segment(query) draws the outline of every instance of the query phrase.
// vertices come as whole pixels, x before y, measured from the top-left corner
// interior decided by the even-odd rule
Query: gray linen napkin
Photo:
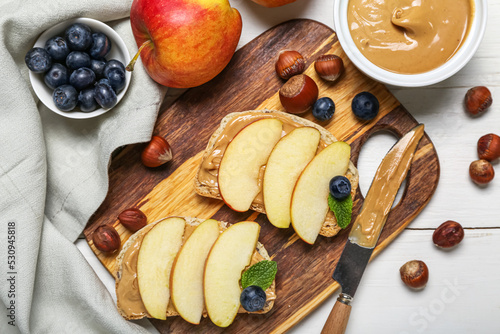
[[[89,17],[106,22],[118,32],[132,53],[137,50],[128,19],[131,0],[82,0],[78,1],[50,0],[2,0],[0,4],[0,227],[0,303],[0,333],[146,333],[145,329],[120,317],[108,292],[74,244],[92,213],[96,210],[105,197],[108,187],[107,167],[113,150],[123,145],[149,140],[165,90],[150,79],[141,65],[136,66],[129,89],[124,99],[110,112],[91,120],[71,120],[55,114],[38,101],[31,88],[24,57],[40,33],[57,23],[75,17]]]

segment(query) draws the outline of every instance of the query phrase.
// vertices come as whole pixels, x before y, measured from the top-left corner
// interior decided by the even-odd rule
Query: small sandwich
[[[195,191],[200,195],[222,200],[235,211],[244,212],[250,209],[261,213],[265,213],[272,224],[280,228],[288,228],[291,223],[299,237],[308,243],[313,244],[319,234],[328,237],[336,235],[341,229],[334,214],[329,209],[328,201],[330,180],[337,176],[343,176],[349,180],[351,188],[350,197],[354,198],[359,178],[358,171],[350,160],[350,146],[346,143],[340,142],[327,130],[315,123],[294,115],[278,111],[266,110],[248,111],[231,113],[223,118],[219,127],[212,135],[204,152],[195,181]]]
[[[212,219],[207,220],[188,217],[169,217],[148,225],[137,232],[128,239],[117,258],[116,292],[117,298],[117,307],[121,315],[127,320],[138,319],[145,317],[160,319],[178,315],[190,323],[199,324],[202,317],[209,316],[216,326],[227,327],[232,323],[237,313],[268,313],[272,308],[276,297],[275,286],[276,263],[269,260],[269,256],[263,245],[258,242],[260,227],[258,223],[247,221],[237,223],[232,225]]]

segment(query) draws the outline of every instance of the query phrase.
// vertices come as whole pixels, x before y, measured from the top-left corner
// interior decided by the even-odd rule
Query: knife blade
[[[332,333],[344,333],[346,328],[351,308],[351,303],[366,267],[374,249],[398,191],[410,168],[418,144],[424,133],[424,125],[420,124],[402,137],[389,151],[380,164],[375,175],[360,212],[354,222],[346,244],[332,276],[340,285],[342,290],[323,329],[321,334]]]

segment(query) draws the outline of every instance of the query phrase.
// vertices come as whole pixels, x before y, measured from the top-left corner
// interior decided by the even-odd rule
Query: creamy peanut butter
[[[426,72],[436,68],[448,61],[459,49],[466,37],[471,23],[474,3],[470,0],[354,0],[350,0],[348,6],[348,22],[351,35],[356,45],[363,55],[374,64],[389,71],[404,74],[413,74]]]
[[[367,248],[372,248],[376,245],[380,232],[384,225],[396,194],[403,180],[405,179],[414,155],[417,146],[424,133],[424,126],[420,125],[401,138],[398,142],[388,153],[380,165],[373,180],[365,200],[361,211],[354,223],[349,237],[352,242]]]
[[[122,263],[122,269],[120,281],[116,286],[117,302],[118,306],[127,317],[135,318],[149,315],[142,301],[140,294],[137,277],[137,262],[139,250],[143,239],[146,233],[144,233],[141,237],[137,238],[133,244],[126,250]],[[183,244],[192,233],[196,227],[186,224],[183,239]],[[174,307],[170,301],[167,307],[167,313],[176,312]],[[147,230],[151,229],[154,225],[152,224],[145,227]]]
[[[149,316],[141,298],[137,278],[137,260],[140,247],[145,233],[141,237],[137,238],[131,246],[126,251],[122,263],[122,270],[120,280],[116,287],[117,303],[123,314],[128,318],[139,318],[145,316]],[[265,291],[266,295],[266,305],[275,300],[276,296],[274,289],[275,283],[273,282],[272,286]],[[264,260],[261,254],[255,249],[250,264],[247,268],[256,263]],[[186,223],[185,232],[183,238],[183,243],[193,232],[196,227]],[[167,315],[177,314],[177,312],[171,301],[170,301],[167,307]],[[241,306],[239,312],[246,312]],[[150,225],[144,228],[150,229],[154,225]],[[206,317],[206,310],[202,313]],[[252,312],[255,313],[262,313],[263,311]]]
[[[216,141],[214,146],[208,157],[203,160],[198,176],[198,180],[201,184],[210,188],[215,192],[218,192],[218,184],[217,180],[220,163],[227,146],[237,133],[247,125],[260,119],[269,118],[278,118],[283,124],[282,137],[296,128],[305,126],[277,113],[249,113],[243,113],[229,122],[221,133]],[[261,190],[252,203],[263,205],[263,196]],[[262,182],[265,169],[265,164],[260,170],[258,184],[262,190]],[[321,140],[320,140],[318,152],[329,145]]]

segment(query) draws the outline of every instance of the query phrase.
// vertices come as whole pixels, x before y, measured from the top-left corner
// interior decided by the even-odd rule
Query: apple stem
[[[134,66],[140,54],[144,47],[152,43],[152,40],[147,40],[139,47],[138,51],[126,67],[126,70],[131,72],[132,71],[134,70]]]

